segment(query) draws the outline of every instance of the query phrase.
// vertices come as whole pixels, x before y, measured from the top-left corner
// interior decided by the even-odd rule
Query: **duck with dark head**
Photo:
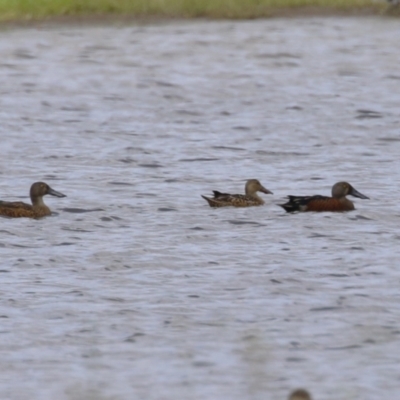
[[[64,194],[54,190],[47,184],[43,182],[35,182],[30,189],[30,196],[32,205],[22,202],[14,202],[0,201],[0,215],[15,218],[23,217],[28,218],[40,218],[51,214],[51,210],[46,205],[43,200],[43,196],[48,194],[57,197],[67,197]]]
[[[288,212],[294,212],[298,211],[303,212],[311,211],[320,212],[340,212],[351,211],[355,209],[353,202],[349,200],[346,196],[349,195],[363,199],[369,199],[369,198],[355,189],[352,185],[347,182],[338,182],[332,186],[332,197],[318,195],[308,196],[296,196],[288,195],[288,202],[280,205],[283,208]]]

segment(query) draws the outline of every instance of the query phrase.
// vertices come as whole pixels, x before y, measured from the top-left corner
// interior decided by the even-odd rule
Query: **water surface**
[[[41,220],[2,218],[0,246],[2,287],[1,330],[2,375],[0,390],[1,399],[44,399],[249,400],[284,399],[293,387],[309,387],[316,400],[396,398],[400,382],[399,221],[400,86],[399,51],[399,21],[381,18],[306,18],[231,22],[179,22],[160,24],[99,27],[68,26],[2,30],[0,37],[1,199],[26,201],[30,183],[42,179],[69,197],[45,199],[55,215]],[[371,200],[355,199],[356,211],[345,214],[286,214],[278,205],[287,194],[329,194],[332,184],[346,179]],[[248,209],[211,209],[200,196],[214,189],[241,193],[248,178],[258,178],[274,195],[262,195],[267,205]]]

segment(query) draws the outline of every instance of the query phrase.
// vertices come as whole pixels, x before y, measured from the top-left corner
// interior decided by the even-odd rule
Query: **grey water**
[[[400,22],[394,18],[314,18],[204,22],[200,21],[92,26],[44,24],[29,28],[7,27],[0,30],[0,199],[27,201],[30,184],[41,179],[68,196],[62,199],[45,197],[54,215],[40,220],[1,218],[0,255],[1,305],[0,343],[1,359],[0,398],[5,399],[49,399],[244,400],[285,399],[292,388],[306,387],[316,400],[397,398],[400,381],[400,40]],[[349,213],[320,213],[286,214],[278,205],[289,195],[329,194],[334,182],[346,180],[371,200],[354,199],[356,210]],[[200,196],[215,190],[242,194],[246,179],[256,178],[275,194],[262,196],[266,203],[263,207],[211,209]]]

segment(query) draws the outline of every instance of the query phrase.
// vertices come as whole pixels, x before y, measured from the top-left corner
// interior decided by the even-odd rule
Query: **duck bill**
[[[352,188],[349,194],[355,197],[363,199],[368,199],[370,198],[361,193],[356,190],[357,189]]]
[[[48,189],[47,194],[58,197],[65,197],[67,196],[62,193],[57,191],[56,191],[50,187],[48,187]]]
[[[273,194],[273,192],[269,190],[262,186],[260,189],[260,191],[266,194]]]

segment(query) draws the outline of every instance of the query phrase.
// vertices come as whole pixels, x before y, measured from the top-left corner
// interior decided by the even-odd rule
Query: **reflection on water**
[[[1,199],[26,199],[31,182],[44,180],[69,196],[64,199],[46,199],[56,215],[42,220],[2,219],[1,240],[3,378],[0,390],[2,398],[69,399],[284,399],[292,388],[305,385],[317,399],[396,397],[398,390],[399,305],[399,207],[398,196],[400,139],[399,48],[400,27],[397,20],[356,18],[305,18],[239,22],[193,22],[114,27],[46,27],[2,31],[0,41]],[[277,206],[287,194],[329,194],[333,183],[346,179],[372,200],[355,199],[356,211],[346,214],[286,214]],[[211,209],[199,195],[213,191],[242,192],[245,180],[256,177],[275,194],[265,197],[266,206],[243,209]]]

